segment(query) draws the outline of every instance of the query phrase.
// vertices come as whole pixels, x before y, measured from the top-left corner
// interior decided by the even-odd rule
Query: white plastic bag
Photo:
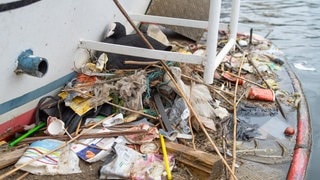
[[[33,174],[42,175],[70,174],[77,173],[81,173],[79,165],[79,159],[74,152],[70,150],[70,146],[68,144],[62,148],[56,151],[37,160],[32,162],[25,166],[20,169],[26,171],[27,171]],[[57,140],[51,139],[46,139],[34,142],[33,142],[27,149],[23,155],[14,166],[18,167],[24,164],[30,162],[32,159],[37,158],[48,152],[49,152],[59,147],[65,143],[65,142]]]
[[[130,177],[130,173],[133,163],[142,157],[142,154],[124,145],[120,144],[115,144],[113,148],[114,148],[115,155],[114,159],[109,162],[103,166],[100,170],[100,179],[127,179]]]

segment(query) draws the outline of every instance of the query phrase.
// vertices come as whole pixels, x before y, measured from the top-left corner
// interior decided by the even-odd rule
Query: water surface
[[[319,107],[320,103],[320,33],[320,0],[314,0],[305,1],[293,0],[288,1],[278,0],[271,0],[267,1],[255,0],[241,0],[240,27],[240,31],[248,31],[252,28],[254,28],[254,32],[264,36],[271,32],[268,37],[270,39],[284,52],[291,67],[300,80],[308,102],[311,116],[312,136],[313,145],[307,173],[307,179],[319,179],[320,175],[320,170],[319,166],[320,158],[320,122],[318,118],[320,115],[320,111]],[[306,66],[315,68],[317,71],[307,71],[298,69],[294,67],[294,63],[305,63]],[[230,2],[223,2],[222,18],[226,16],[230,9]],[[223,21],[228,22],[229,18],[224,18]]]

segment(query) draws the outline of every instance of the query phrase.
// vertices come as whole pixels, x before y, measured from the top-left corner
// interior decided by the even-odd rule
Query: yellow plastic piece
[[[163,157],[165,165],[165,167],[167,174],[167,178],[168,180],[172,180],[172,177],[170,167],[168,158],[165,144],[164,140],[163,135],[160,134],[160,141],[162,149]]]

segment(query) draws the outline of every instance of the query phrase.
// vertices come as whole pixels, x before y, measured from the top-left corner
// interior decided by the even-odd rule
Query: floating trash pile
[[[15,165],[19,169],[35,175],[57,175],[76,174],[87,171],[80,168],[79,162],[83,161],[89,164],[103,162],[100,168],[96,170],[96,178],[107,179],[121,178],[126,179],[159,179],[172,177],[182,179],[193,177],[210,177],[214,179],[229,176],[235,173],[223,168],[226,164],[241,165],[235,158],[234,145],[240,151],[236,152],[240,158],[266,163],[287,162],[293,149],[294,139],[294,125],[284,121],[299,104],[299,95],[294,93],[290,88],[282,88],[281,82],[284,62],[278,57],[269,41],[257,35],[238,34],[236,47],[223,60],[214,75],[214,84],[203,84],[203,66],[172,62],[161,63],[151,59],[142,59],[102,52],[92,53],[92,59],[76,70],[78,74],[54,97],[45,97],[39,101],[36,115],[37,125],[42,124],[35,136],[21,138],[13,144],[30,144]],[[207,50],[204,43],[191,42],[187,40],[168,40],[159,28],[153,24],[149,34],[153,44],[161,44],[158,49],[205,56]],[[136,35],[108,36],[102,41],[141,47],[141,43]],[[228,33],[220,31],[218,50],[226,44]],[[274,134],[268,125],[269,121],[277,121],[281,129]],[[282,150],[273,143],[269,146],[264,147],[256,143],[265,140],[281,144]],[[251,117],[263,119],[259,121],[251,121]],[[265,159],[277,156],[274,161]],[[280,115],[283,119],[275,120]],[[9,172],[3,175],[10,176]],[[252,157],[256,155],[260,158]]]

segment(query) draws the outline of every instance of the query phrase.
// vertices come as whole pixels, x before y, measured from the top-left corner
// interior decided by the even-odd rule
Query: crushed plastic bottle
[[[188,108],[186,104],[182,98],[176,98],[172,107],[172,108],[169,109],[168,117],[173,126],[178,128],[179,131],[180,129],[183,133],[188,134],[191,132],[189,127],[188,124],[188,119],[190,115],[189,109]]]

